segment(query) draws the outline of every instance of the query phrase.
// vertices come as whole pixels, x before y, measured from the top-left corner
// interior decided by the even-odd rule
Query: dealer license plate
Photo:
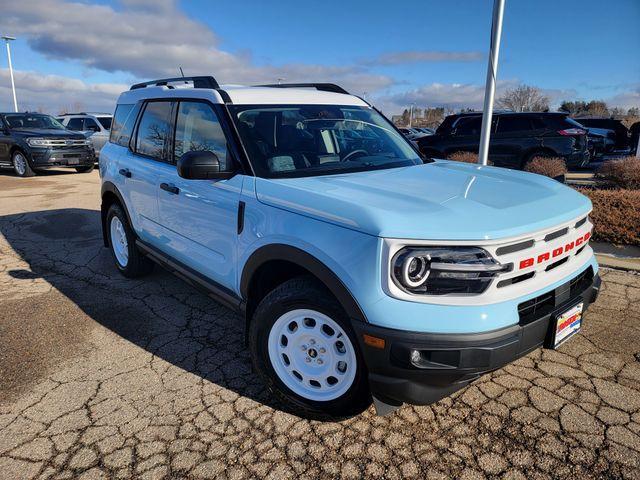
[[[579,303],[556,317],[555,328],[552,345],[554,349],[563,343],[580,330],[582,317],[583,303]]]

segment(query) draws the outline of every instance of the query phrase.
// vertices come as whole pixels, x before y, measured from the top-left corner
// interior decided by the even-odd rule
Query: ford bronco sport
[[[404,403],[425,404],[435,402],[488,373],[539,347],[555,348],[580,330],[582,312],[595,300],[599,287],[598,266],[588,242],[591,235],[590,202],[584,196],[554,180],[530,173],[438,160],[425,160],[385,117],[365,101],[332,84],[300,84],[221,88],[211,76],[159,80],[135,85],[119,97],[109,141],[101,152],[102,222],[105,246],[110,247],[117,268],[128,278],[147,274],[155,261],[240,313],[255,371],[292,410],[309,417],[355,415],[373,401],[381,414]]]

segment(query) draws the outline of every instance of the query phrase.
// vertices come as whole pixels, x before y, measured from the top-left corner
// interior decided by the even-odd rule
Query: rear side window
[[[85,118],[84,121],[84,130],[89,130],[93,128],[99,131],[100,129],[97,123],[91,118]]]
[[[171,131],[171,122],[172,102],[164,101],[155,101],[147,103],[139,123],[136,142],[136,153],[158,159],[163,161],[166,157],[166,149],[169,142]]]
[[[480,135],[482,119],[483,118],[479,116],[475,116],[470,118],[462,118],[456,123],[455,128],[457,135]]]
[[[192,151],[210,151],[216,154],[222,166],[226,165],[227,146],[225,136],[216,114],[209,104],[199,102],[180,102],[178,111],[175,136],[174,163],[185,153]]]
[[[140,104],[120,104],[117,105],[113,120],[110,136],[110,142],[127,147],[129,144],[136,118],[140,109]]]
[[[112,121],[112,118],[110,117],[97,117],[98,120],[105,130],[110,130]]]
[[[528,117],[520,116],[515,116],[505,115],[500,117],[499,118],[496,133],[507,133],[511,132],[531,130],[532,127],[530,119]]]
[[[560,130],[568,128],[578,128],[574,121],[567,117],[563,115],[552,114],[550,115],[542,115],[535,118],[534,123],[535,128],[543,129],[556,130]],[[582,129],[582,126],[578,127]]]
[[[76,131],[80,131],[83,130],[83,119],[81,118],[71,118],[68,123],[67,126],[68,129]]]

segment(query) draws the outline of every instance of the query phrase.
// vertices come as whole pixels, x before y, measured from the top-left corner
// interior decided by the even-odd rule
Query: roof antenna
[[[183,71],[182,67],[180,66],[179,65],[179,70],[182,77],[183,78],[185,77]]]

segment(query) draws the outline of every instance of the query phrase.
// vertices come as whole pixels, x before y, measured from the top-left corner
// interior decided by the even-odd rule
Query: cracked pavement
[[[602,295],[585,316],[583,331],[556,351],[538,350],[432,406],[405,406],[388,417],[375,417],[372,407],[361,415],[342,422],[307,421],[286,413],[252,372],[238,316],[158,267],[150,277],[131,281],[118,275],[107,249],[103,248],[99,224],[99,175],[51,173],[26,180],[0,173],[0,477],[8,479],[37,478],[411,478],[640,478],[640,276],[604,269]]]

